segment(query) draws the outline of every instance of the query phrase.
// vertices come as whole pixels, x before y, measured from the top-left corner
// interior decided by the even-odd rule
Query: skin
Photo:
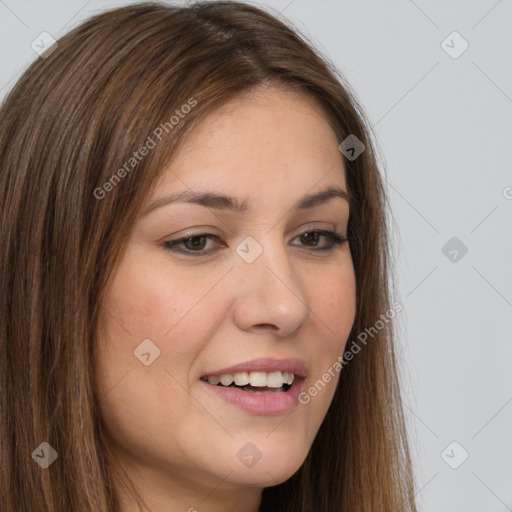
[[[171,193],[189,190],[213,191],[246,199],[253,211],[248,217],[195,204],[177,203],[164,206],[139,217],[123,259],[114,276],[102,306],[96,357],[101,415],[110,438],[109,444],[117,464],[124,469],[151,512],[203,512],[258,511],[263,488],[286,481],[302,464],[332,401],[339,373],[306,405],[299,404],[285,414],[260,415],[243,411],[206,391],[198,379],[205,373],[258,357],[299,357],[307,363],[306,389],[324,375],[342,353],[355,317],[356,291],[354,270],[348,241],[322,253],[317,248],[330,246],[329,238],[308,239],[300,235],[313,229],[329,229],[346,236],[350,205],[339,197],[302,212],[292,212],[292,206],[303,196],[334,186],[347,191],[339,140],[319,106],[312,99],[291,89],[263,86],[230,102],[203,119],[157,183],[147,205]],[[221,239],[195,239],[181,246],[182,251],[203,251],[203,256],[181,254],[164,249],[164,241],[212,232]],[[249,265],[234,250],[249,235],[263,248],[263,253]],[[156,344],[161,354],[147,367],[132,353],[145,338]],[[236,454],[248,441],[261,451],[262,457],[252,468],[243,465]],[[123,512],[138,510],[119,478],[115,478]]]

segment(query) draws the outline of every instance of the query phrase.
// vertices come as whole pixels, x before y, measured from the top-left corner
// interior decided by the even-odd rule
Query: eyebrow
[[[176,193],[160,198],[148,206],[144,211],[142,215],[144,216],[158,208],[171,204],[180,202],[198,204],[205,207],[220,210],[226,210],[243,215],[252,211],[248,204],[246,199],[241,201],[237,198],[213,192],[201,192],[189,190]],[[348,193],[340,188],[332,186],[324,190],[313,194],[304,195],[294,206],[292,210],[297,211],[306,210],[327,202],[334,198],[340,198],[346,201],[350,206],[350,197]]]

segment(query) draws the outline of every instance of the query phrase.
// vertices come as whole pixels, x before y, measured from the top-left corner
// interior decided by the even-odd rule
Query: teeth
[[[267,374],[264,372],[251,372],[249,376],[250,384],[251,386],[256,387],[266,387],[267,385]]]
[[[250,380],[249,375],[249,373],[245,372],[241,373],[235,373],[234,376],[234,381],[237,386],[243,386],[249,384]]]
[[[218,376],[210,376],[212,377],[208,377],[208,382],[211,384],[216,385],[220,383],[221,381],[220,377]]]
[[[294,373],[292,372],[283,372],[283,379],[285,383],[290,385],[293,383],[294,379]]]
[[[223,374],[225,375],[221,375],[220,380],[223,386],[228,386],[232,384],[234,380],[234,379],[233,375],[227,374]]]
[[[273,388],[277,388],[282,387],[283,383],[287,384],[287,380],[284,375],[288,372],[281,373],[283,372],[277,371],[279,372],[274,372],[268,373],[267,378],[267,386]]]
[[[293,372],[283,372],[279,371],[273,372],[264,372],[257,371],[253,372],[242,372],[233,374],[224,374],[220,376],[209,376],[207,380],[210,384],[215,385],[220,383],[224,386],[230,386],[233,382],[238,386],[245,386],[249,384],[255,387],[260,387],[281,388],[285,384],[291,385],[293,383],[295,376]]]

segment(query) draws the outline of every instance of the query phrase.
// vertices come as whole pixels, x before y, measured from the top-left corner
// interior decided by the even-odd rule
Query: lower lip
[[[285,413],[297,406],[299,402],[298,398],[305,386],[305,379],[296,377],[288,391],[279,392],[253,393],[232,387],[224,387],[213,385],[206,381],[200,381],[205,387],[217,396],[245,411],[261,415],[273,415]]]

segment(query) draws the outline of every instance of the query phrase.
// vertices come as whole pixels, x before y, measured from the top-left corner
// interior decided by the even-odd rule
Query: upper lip
[[[236,373],[257,371],[268,372],[281,371],[292,372],[299,377],[305,377],[306,375],[305,364],[303,360],[296,358],[285,358],[281,359],[271,358],[259,358],[240,363],[218,370],[213,370],[202,375],[201,378],[213,376],[220,376],[226,374],[232,374]]]

